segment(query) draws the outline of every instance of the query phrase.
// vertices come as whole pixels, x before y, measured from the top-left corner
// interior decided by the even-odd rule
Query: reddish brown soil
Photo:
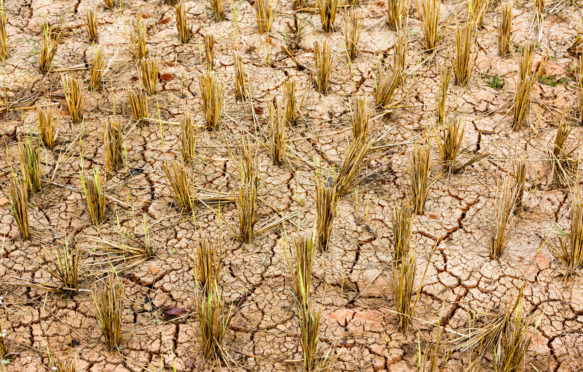
[[[298,13],[304,29],[296,59],[306,66],[313,66],[313,41],[328,38],[333,48],[332,84],[328,95],[315,92],[308,69],[300,72],[279,50],[294,21],[291,2],[275,1],[275,19],[270,40],[258,33],[253,6],[243,0],[234,2],[239,17],[235,27],[232,2],[225,2],[227,21],[213,22],[207,2],[186,2],[187,14],[196,34],[188,46],[178,44],[173,8],[157,1],[124,1],[123,9],[105,10],[100,1],[26,0],[5,3],[10,48],[2,79],[12,111],[1,111],[0,205],[0,316],[8,333],[8,371],[36,371],[45,369],[47,344],[55,355],[77,356],[77,370],[104,371],[178,370],[209,370],[202,357],[197,339],[197,317],[193,302],[194,279],[189,258],[201,234],[219,235],[219,218],[203,206],[195,210],[196,223],[176,210],[162,167],[164,161],[179,158],[179,126],[153,123],[137,128],[128,109],[126,88],[139,86],[137,67],[126,47],[129,25],[140,8],[148,31],[148,50],[161,61],[159,91],[150,101],[150,112],[165,121],[177,122],[187,113],[194,114],[198,125],[204,126],[198,84],[204,65],[202,34],[214,33],[216,68],[225,86],[225,108],[220,132],[199,131],[197,143],[198,159],[190,170],[195,186],[234,193],[239,183],[238,161],[230,157],[225,138],[238,160],[240,136],[247,134],[266,144],[268,102],[282,94],[284,81],[294,78],[303,101],[301,124],[290,129],[289,165],[274,167],[265,148],[260,146],[258,156],[262,177],[259,228],[283,215],[298,214],[285,228],[309,233],[315,215],[313,157],[321,155],[324,168],[338,167],[351,135],[349,99],[354,92],[373,97],[377,62],[391,65],[396,34],[386,26],[386,2],[365,2],[360,6],[366,17],[360,44],[361,54],[349,65],[344,51],[343,18],[338,19],[339,32],[323,34],[316,14]],[[321,351],[333,345],[338,355],[336,370],[412,371],[417,365],[417,342],[434,340],[438,319],[450,339],[469,325],[472,312],[496,308],[511,299],[526,280],[525,305],[541,323],[532,333],[529,370],[575,371],[583,369],[583,284],[579,275],[563,280],[563,268],[550,251],[551,242],[556,242],[554,223],[568,229],[569,190],[549,187],[547,156],[560,113],[566,110],[568,123],[575,125],[569,143],[574,146],[583,133],[575,117],[575,83],[571,72],[577,60],[566,51],[575,36],[579,12],[570,7],[559,15],[547,15],[535,61],[549,55],[545,73],[561,80],[555,87],[536,83],[527,127],[514,133],[511,109],[518,72],[519,52],[503,59],[497,56],[498,2],[487,13],[472,50],[477,56],[469,89],[451,86],[448,109],[465,121],[464,159],[478,151],[491,153],[490,157],[450,177],[442,176],[431,187],[425,213],[414,218],[413,245],[417,252],[418,274],[428,267],[411,332],[405,335],[397,331],[390,281],[391,208],[407,202],[408,152],[415,141],[434,124],[440,68],[452,62],[454,13],[465,19],[464,3],[447,1],[441,8],[443,40],[434,56],[422,52],[422,34],[417,12],[410,10],[407,88],[413,86],[403,104],[388,118],[375,117],[371,122],[371,136],[386,135],[384,144],[400,144],[376,153],[357,194],[341,197],[329,252],[315,257],[313,301],[322,309]],[[300,369],[301,355],[297,316],[283,249],[283,229],[273,227],[247,246],[236,239],[237,211],[232,204],[221,208],[223,246],[226,253],[221,285],[225,301],[234,307],[226,344],[232,370],[285,371]],[[90,237],[100,236],[118,242],[120,229],[130,237],[138,237],[144,217],[158,256],[121,274],[126,291],[122,353],[105,350],[89,292],[95,287],[94,267],[85,266],[81,292],[69,299],[30,283],[51,283],[43,252],[63,243],[66,233],[76,236],[82,246],[91,248]],[[31,241],[22,241],[8,208],[7,187],[12,166],[18,167],[17,138],[36,130],[36,112],[26,107],[49,102],[61,108],[59,139],[54,150],[41,150],[43,173],[52,182],[30,200]],[[124,122],[127,165],[107,181],[107,194],[120,201],[109,201],[107,221],[98,227],[91,225],[79,179],[81,140],[86,169],[104,167],[102,125],[114,115]],[[499,260],[489,260],[489,248],[497,179],[512,174],[512,160],[528,157],[526,210],[512,220],[506,250]],[[87,9],[95,9],[99,23],[99,42],[110,62],[102,92],[85,91],[85,120],[83,125],[71,123],[63,97],[61,74],[82,78],[86,88],[94,47],[88,44],[82,20]],[[44,76],[37,71],[41,27],[43,21],[66,27],[54,61],[54,72]],[[513,50],[527,40],[536,39],[533,2],[513,8]],[[234,101],[232,50],[242,54],[257,117],[254,121],[250,104]],[[468,354],[454,350],[447,365],[452,372],[468,364]],[[497,75],[504,79],[504,88],[497,90],[487,85],[482,74]],[[163,311],[176,307],[188,311],[177,320],[167,320]],[[483,361],[483,370],[493,370],[490,359]]]

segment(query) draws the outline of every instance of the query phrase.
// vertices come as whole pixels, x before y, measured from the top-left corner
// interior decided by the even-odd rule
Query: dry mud
[[[275,1],[275,18],[270,39],[258,34],[253,5],[245,1],[225,2],[227,20],[214,23],[207,2],[185,1],[187,14],[195,32],[192,42],[183,46],[178,43],[173,8],[158,1],[124,1],[122,9],[106,10],[100,1],[24,0],[5,2],[10,50],[1,79],[10,103],[19,110],[1,111],[0,207],[0,315],[8,334],[8,371],[37,371],[45,369],[47,344],[54,355],[76,356],[78,371],[203,370],[219,367],[204,363],[198,344],[190,255],[201,235],[222,236],[225,260],[221,283],[225,301],[234,307],[226,345],[232,360],[230,369],[257,371],[298,371],[301,357],[297,316],[283,249],[284,231],[278,226],[258,236],[252,244],[241,244],[236,237],[237,211],[233,205],[222,206],[220,218],[202,206],[195,210],[196,227],[191,218],[177,212],[162,167],[164,161],[179,158],[179,126],[155,123],[136,127],[128,107],[126,89],[139,87],[137,67],[128,51],[127,34],[139,8],[147,27],[149,52],[160,60],[159,92],[149,100],[151,116],[175,123],[188,113],[194,113],[198,125],[204,126],[198,82],[204,67],[203,34],[215,34],[215,66],[225,86],[225,106],[220,132],[198,132],[197,159],[190,170],[195,186],[234,193],[239,183],[238,160],[234,161],[224,141],[229,143],[236,160],[241,153],[237,141],[247,133],[266,143],[268,102],[281,95],[286,79],[295,78],[303,103],[300,124],[289,129],[290,165],[274,167],[264,146],[257,154],[262,176],[259,228],[283,215],[298,214],[285,225],[288,232],[309,233],[315,216],[313,158],[320,155],[324,168],[338,167],[350,138],[350,96],[355,93],[373,96],[377,63],[391,64],[397,35],[386,26],[386,3],[366,1],[358,7],[366,14],[358,57],[349,65],[344,48],[344,19],[337,17],[338,32],[323,34],[316,14],[306,12],[297,13],[304,32],[296,55],[301,64],[313,66],[313,42],[327,38],[333,47],[332,85],[327,96],[315,92],[309,70],[300,71],[279,51],[285,36],[294,31],[292,2]],[[418,340],[423,344],[434,339],[438,320],[450,339],[467,327],[473,313],[503,306],[526,281],[525,305],[541,323],[537,330],[533,326],[528,370],[574,371],[583,369],[583,284],[579,275],[563,280],[561,265],[550,252],[550,242],[557,240],[554,224],[568,228],[569,190],[548,187],[548,151],[562,111],[574,126],[570,146],[579,141],[583,132],[575,118],[575,84],[572,73],[577,60],[566,51],[576,34],[579,11],[571,7],[557,15],[547,15],[535,59],[550,56],[544,72],[559,82],[556,86],[536,83],[527,128],[513,132],[511,108],[518,73],[519,45],[537,37],[534,3],[515,4],[513,16],[513,55],[503,59],[497,56],[496,34],[500,5],[492,3],[473,47],[476,60],[469,88],[451,86],[448,108],[466,122],[462,157],[486,150],[491,156],[455,175],[440,177],[431,187],[424,215],[414,217],[413,245],[417,252],[417,273],[426,273],[411,332],[405,335],[397,331],[390,282],[391,208],[407,202],[407,155],[413,143],[434,123],[440,69],[453,61],[455,13],[461,21],[465,16],[464,3],[447,1],[441,7],[441,28],[445,36],[434,57],[422,51],[422,34],[417,12],[412,8],[409,19],[408,96],[388,119],[373,114],[371,136],[385,135],[384,144],[396,144],[377,153],[357,192],[341,198],[329,252],[315,257],[313,301],[322,309],[321,351],[333,346],[338,354],[337,371],[411,371],[416,369]],[[89,292],[95,285],[94,268],[85,267],[81,293],[67,299],[30,283],[51,283],[43,252],[62,243],[66,234],[75,235],[82,245],[91,246],[90,236],[120,240],[120,231],[139,240],[141,220],[146,219],[158,256],[121,273],[126,292],[122,353],[108,352],[103,343]],[[54,150],[41,150],[43,172],[52,182],[30,200],[31,241],[22,241],[8,208],[7,187],[12,167],[18,165],[17,138],[36,130],[36,113],[26,107],[49,101],[61,109],[59,140]],[[118,201],[110,201],[106,221],[98,227],[91,225],[79,179],[81,144],[86,168],[103,167],[102,123],[118,117],[124,124],[127,166],[107,180],[107,193]],[[525,210],[512,220],[506,251],[498,261],[488,258],[497,180],[512,173],[512,161],[524,157],[528,159]],[[99,24],[99,43],[110,61],[101,92],[85,91],[85,120],[83,125],[71,123],[63,97],[61,73],[82,78],[87,86],[94,47],[88,43],[82,20],[87,9],[95,9]],[[51,74],[39,74],[38,64],[41,25],[45,20],[64,29]],[[234,101],[232,50],[242,55],[254,104]],[[446,366],[456,372],[467,364],[468,354],[454,350]],[[501,76],[506,85],[497,90],[485,83],[484,74]],[[187,310],[178,320],[167,319],[163,313],[170,308]],[[482,369],[493,370],[491,361],[484,360]]]

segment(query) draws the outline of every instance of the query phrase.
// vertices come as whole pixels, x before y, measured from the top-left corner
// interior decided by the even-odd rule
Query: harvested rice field
[[[409,0],[256,0],[152,1],[132,0],[4,0],[0,5],[0,371],[521,371],[583,371],[583,199],[580,182],[583,106],[583,17],[577,0],[495,1]]]

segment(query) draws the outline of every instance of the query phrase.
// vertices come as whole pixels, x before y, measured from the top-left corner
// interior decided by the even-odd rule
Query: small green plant
[[[299,320],[301,344],[303,355],[303,371],[308,372],[322,371],[320,364],[317,349],[319,338],[319,328],[321,316],[321,311],[316,311],[311,304],[299,305]]]
[[[504,88],[505,84],[505,79],[497,75],[491,75],[486,73],[482,73],[481,76],[482,80],[490,87],[497,90]]]

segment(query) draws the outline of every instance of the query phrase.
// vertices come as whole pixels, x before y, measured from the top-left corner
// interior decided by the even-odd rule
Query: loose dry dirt
[[[189,45],[178,44],[173,8],[157,1],[125,1],[122,9],[106,10],[100,1],[22,0],[5,3],[10,47],[2,79],[11,106],[25,108],[1,112],[0,200],[0,316],[8,333],[8,371],[39,371],[47,366],[47,344],[54,355],[76,355],[78,371],[115,371],[172,370],[209,370],[200,353],[193,299],[194,277],[188,259],[201,235],[219,236],[219,217],[203,206],[195,209],[195,221],[176,210],[162,167],[164,161],[179,158],[179,127],[167,124],[135,125],[128,107],[126,88],[139,86],[137,67],[128,51],[127,34],[139,8],[147,27],[149,52],[160,59],[159,92],[149,100],[151,116],[175,123],[190,112],[203,127],[197,81],[204,68],[202,34],[215,34],[215,66],[225,86],[225,108],[220,132],[198,132],[197,159],[190,170],[195,186],[233,193],[239,185],[238,159],[234,162],[224,141],[229,141],[235,160],[241,153],[237,143],[246,133],[266,144],[268,102],[281,95],[285,81],[294,78],[303,101],[301,124],[288,130],[290,165],[274,167],[266,150],[259,146],[258,159],[262,176],[259,228],[283,215],[299,214],[285,228],[309,234],[315,214],[313,157],[321,156],[324,168],[338,167],[351,135],[349,98],[355,93],[373,96],[377,63],[390,65],[397,35],[386,26],[386,2],[364,2],[360,7],[366,16],[358,57],[349,65],[344,49],[343,18],[337,19],[338,32],[322,34],[318,17],[308,11],[297,14],[304,31],[296,58],[306,66],[313,66],[313,42],[327,38],[334,49],[331,91],[325,96],[314,91],[309,70],[299,71],[278,49],[295,26],[291,1],[275,0],[275,18],[270,39],[258,34],[253,6],[245,1],[225,2],[227,21],[213,22],[207,2],[185,1],[188,17],[196,33]],[[434,339],[438,320],[451,338],[468,326],[473,311],[493,309],[511,299],[526,280],[525,306],[542,322],[536,331],[533,326],[529,369],[564,371],[583,370],[583,283],[579,275],[563,280],[561,264],[551,254],[548,242],[556,240],[554,223],[568,229],[569,190],[548,187],[547,151],[557,128],[557,118],[563,111],[574,128],[570,142],[574,146],[583,133],[574,117],[575,85],[572,72],[577,60],[566,52],[575,35],[580,12],[570,7],[559,15],[547,15],[535,61],[548,54],[545,74],[562,80],[555,86],[536,83],[527,128],[513,133],[511,109],[518,72],[519,52],[501,60],[497,55],[496,38],[499,4],[490,7],[472,50],[477,56],[469,89],[451,86],[448,108],[466,122],[463,157],[486,150],[491,157],[449,177],[442,176],[431,186],[425,213],[414,218],[413,245],[417,252],[418,274],[428,267],[411,332],[405,335],[397,331],[389,283],[390,271],[391,208],[407,202],[408,150],[434,122],[440,68],[452,62],[454,15],[465,20],[465,4],[448,0],[441,7],[441,28],[446,36],[434,56],[422,52],[422,33],[416,10],[410,12],[407,86],[411,93],[389,118],[374,117],[371,136],[386,135],[385,144],[396,144],[377,153],[357,193],[341,198],[329,252],[316,255],[313,299],[322,310],[321,351],[333,345],[338,354],[337,371],[413,371],[417,363],[417,346]],[[225,300],[234,307],[226,344],[235,370],[286,371],[299,369],[301,356],[296,310],[283,250],[284,232],[279,226],[259,235],[251,245],[241,244],[228,226],[237,227],[237,212],[233,204],[221,207],[221,232],[226,257],[221,284]],[[143,218],[149,227],[157,257],[121,273],[126,291],[122,353],[105,350],[89,292],[95,285],[91,267],[85,267],[81,293],[67,299],[30,283],[51,283],[43,252],[63,243],[66,234],[75,235],[82,245],[92,247],[89,238],[99,236],[119,242],[121,232],[139,240]],[[8,208],[7,187],[12,166],[18,167],[17,138],[36,130],[36,112],[25,107],[52,102],[62,113],[56,149],[41,151],[43,173],[52,181],[30,199],[31,241],[22,241]],[[102,123],[116,115],[124,124],[127,165],[107,181],[107,193],[119,202],[110,201],[107,220],[98,227],[91,225],[79,179],[81,147],[87,169],[103,167]],[[512,173],[512,160],[528,157],[526,210],[513,219],[506,249],[500,260],[490,260],[488,246],[492,228],[496,181]],[[102,92],[85,91],[85,122],[72,125],[66,110],[60,79],[62,74],[83,78],[86,88],[94,47],[88,43],[82,20],[87,9],[95,9],[99,24],[99,43],[110,60]],[[45,20],[64,29],[52,72],[45,76],[37,72],[41,25]],[[513,16],[513,48],[537,37],[534,3],[516,4]],[[232,50],[242,54],[257,120],[253,120],[251,104],[234,101]],[[460,371],[469,358],[464,352],[454,351],[447,365],[450,371]],[[495,89],[486,84],[484,74],[503,78],[504,88]],[[163,313],[171,307],[187,310],[178,320],[168,320]],[[483,370],[493,368],[485,360]]]

